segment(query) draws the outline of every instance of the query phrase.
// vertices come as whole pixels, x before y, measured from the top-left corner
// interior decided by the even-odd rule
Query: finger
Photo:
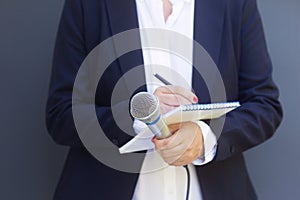
[[[166,160],[169,165],[176,166],[181,166],[189,164],[193,162],[193,160],[189,159],[183,155],[180,156],[171,158],[167,158]]]
[[[197,146],[194,142],[189,148],[185,148],[183,152],[184,152],[176,161],[171,164],[177,166],[178,166],[191,163],[195,160],[200,157],[202,151],[201,148],[197,147]]]
[[[175,158],[173,157],[171,158],[165,158],[164,161],[170,165],[174,166],[174,163],[177,163],[177,161],[179,158],[180,157]]]
[[[173,110],[179,106],[172,106],[164,104],[160,104],[160,110],[162,114],[164,114],[171,111],[172,110]]]
[[[173,124],[168,126],[170,131],[171,131],[173,135],[168,138],[168,142],[165,145],[165,149],[170,149],[174,148],[179,145],[181,145],[183,146],[181,147],[186,149],[191,147],[195,142],[196,137],[198,137],[198,134],[195,132],[193,132],[197,130],[190,129],[185,123],[176,123],[178,124]],[[176,130],[173,133],[172,131]]]
[[[187,165],[192,163],[192,161],[178,161],[174,162],[168,165],[175,166],[182,166]]]
[[[194,102],[179,94],[171,93],[164,93],[159,96],[158,97],[160,104],[164,104],[166,105],[178,107],[178,106],[183,105],[191,104]]]
[[[157,151],[162,151],[164,149],[168,142],[168,138],[164,139],[159,139],[155,138],[153,139],[152,140],[153,144],[154,142],[155,148]]]
[[[178,166],[186,165],[191,163],[199,157],[194,156],[184,155],[183,154],[180,158],[175,161],[176,162],[171,163],[171,165]]]
[[[173,134],[177,131],[179,131],[177,130],[181,127],[181,123],[175,123],[177,124],[172,124],[168,125],[168,127],[171,133]]]
[[[178,159],[178,155],[180,157],[185,157],[193,159],[199,157],[202,151],[200,147],[202,147],[197,143],[197,139],[188,139],[188,141],[185,137],[185,140],[179,140],[179,141],[176,145],[176,141],[174,141],[174,140],[168,143],[162,150],[162,154],[167,158],[174,157],[173,161],[175,161],[175,159]]]
[[[161,150],[174,149],[172,148],[178,147],[178,146],[183,144],[185,139],[183,134],[180,133],[181,130],[179,128],[179,130],[173,133],[170,137],[166,138],[163,145],[164,145],[162,149],[161,147]]]
[[[194,147],[189,148],[184,144],[180,144],[180,145],[173,147],[175,148],[168,149],[164,147],[159,150],[158,151],[166,163],[171,164],[169,165],[179,166],[190,163],[194,160],[198,158],[200,154],[199,155],[200,150],[196,149],[192,148]],[[195,152],[197,151],[198,153]]]
[[[194,93],[187,89],[179,86],[169,85],[167,86],[165,86],[161,88],[162,93],[176,94],[183,97],[185,99],[190,103],[196,103],[198,102],[198,98]]]
[[[162,157],[165,161],[166,162],[171,165],[183,165],[183,163],[193,162],[190,160],[192,159],[188,160],[188,158],[182,150],[181,148],[176,149],[178,150],[172,149],[173,150],[168,150],[161,152],[160,153]]]
[[[186,165],[191,163],[198,158],[196,154],[192,151],[185,151],[180,157],[173,162],[171,164],[175,166],[179,166]]]
[[[176,124],[169,125],[170,130],[173,134],[173,135],[167,138],[159,140],[154,140],[155,148],[160,151],[168,150],[172,150],[174,148],[178,147],[182,148],[182,152],[192,149],[195,146],[200,146],[195,144],[202,140],[202,136],[201,134],[197,134],[197,132],[193,133],[193,132],[198,130],[198,127],[193,128],[191,123],[178,123]],[[175,132],[172,131],[176,130],[175,131]]]
[[[181,144],[182,140],[183,139],[178,138],[177,134],[176,133],[167,138],[161,139],[156,139],[156,138],[151,141],[154,143],[155,147],[156,150],[159,151],[163,151],[169,149],[171,149]]]
[[[172,134],[165,143],[163,149],[164,150],[170,149],[174,149],[174,148],[179,146],[183,144],[184,140],[182,137],[184,137],[178,133],[180,130]]]
[[[168,126],[170,131],[173,134],[169,137],[164,139],[160,139],[160,140],[155,142],[157,143],[155,144],[157,148],[156,149],[161,151],[164,150],[175,148],[177,146],[181,145],[185,145],[184,147],[186,148],[193,143],[193,139],[195,138],[189,138],[187,134],[184,133],[184,129],[181,129],[182,126],[181,123],[176,123],[178,124],[173,124]]]
[[[166,149],[161,151],[160,153],[164,159],[171,160],[172,162],[172,163],[179,159],[184,153],[183,149],[181,148],[183,147],[177,146],[171,149]]]

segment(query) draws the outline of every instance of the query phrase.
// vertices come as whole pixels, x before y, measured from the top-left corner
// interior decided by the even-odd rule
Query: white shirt
[[[162,200],[181,200],[185,199],[187,182],[186,170],[182,167],[176,167],[167,165],[156,151],[152,150],[147,152],[135,190],[133,200],[151,200],[155,199]],[[172,4],[172,13],[165,23],[163,12],[163,4],[162,0],[136,0],[139,25],[140,28],[159,28],[177,32],[191,39],[191,44],[185,44],[189,55],[192,59],[193,51],[192,45],[194,26],[194,0],[170,0]],[[192,80],[192,65],[185,60],[175,55],[168,52],[156,49],[143,49],[143,43],[148,39],[146,34],[141,34],[141,40],[145,69],[145,74],[148,92],[153,93],[158,86],[164,85],[152,75],[157,73],[159,74],[175,85],[179,85],[191,90]],[[214,158],[216,150],[216,138],[209,126],[203,122],[199,121],[198,123],[202,131],[204,142],[205,153],[204,158],[200,158],[194,161],[189,167],[191,176],[190,195],[189,200],[198,199],[202,199],[200,186],[197,177],[194,165],[202,165],[208,163]],[[135,120],[134,124],[134,128],[137,134],[146,126],[142,122]],[[167,37],[162,35],[165,39],[164,41],[169,42]],[[172,48],[171,42],[169,47]]]

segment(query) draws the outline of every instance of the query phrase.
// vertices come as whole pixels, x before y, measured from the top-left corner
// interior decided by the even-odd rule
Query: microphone
[[[133,96],[131,100],[130,107],[130,112],[132,116],[132,117],[145,123],[157,138],[158,139],[163,139],[168,137],[172,135],[168,127],[162,118],[161,115],[159,107],[159,102],[156,96],[150,93],[146,92],[140,92]]]
[[[130,107],[130,112],[132,116],[132,117],[145,123],[155,135],[156,135],[157,139],[163,139],[168,137],[172,135],[163,119],[161,118],[161,114],[159,108],[159,102],[156,96],[150,93],[146,92],[140,92],[133,96],[131,100]],[[190,198],[189,197],[190,185],[190,173],[187,165],[183,165],[186,170],[187,174],[187,188],[186,199]]]

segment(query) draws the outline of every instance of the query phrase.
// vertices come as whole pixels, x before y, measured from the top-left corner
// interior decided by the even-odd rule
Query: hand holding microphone
[[[203,139],[201,130],[197,123],[191,122],[187,122],[178,124],[166,125],[161,117],[161,115],[181,105],[189,104],[198,102],[198,98],[190,91],[184,88],[177,86],[168,85],[157,88],[153,95],[145,92],[139,93],[134,96],[131,101],[131,113],[133,117],[146,123],[151,130],[156,136],[153,140],[156,149],[167,163],[171,165],[180,166],[188,164],[192,162],[200,156],[203,152]]]

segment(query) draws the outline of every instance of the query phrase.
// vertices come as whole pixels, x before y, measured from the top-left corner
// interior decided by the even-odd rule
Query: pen
[[[155,77],[159,80],[166,85],[173,85],[171,83],[164,78],[158,74],[154,74]]]
[[[173,85],[171,83],[164,78],[158,74],[154,74],[155,77],[159,80],[166,85]],[[192,88],[192,92],[195,93],[193,89]],[[190,102],[193,104],[196,104],[192,102]]]

